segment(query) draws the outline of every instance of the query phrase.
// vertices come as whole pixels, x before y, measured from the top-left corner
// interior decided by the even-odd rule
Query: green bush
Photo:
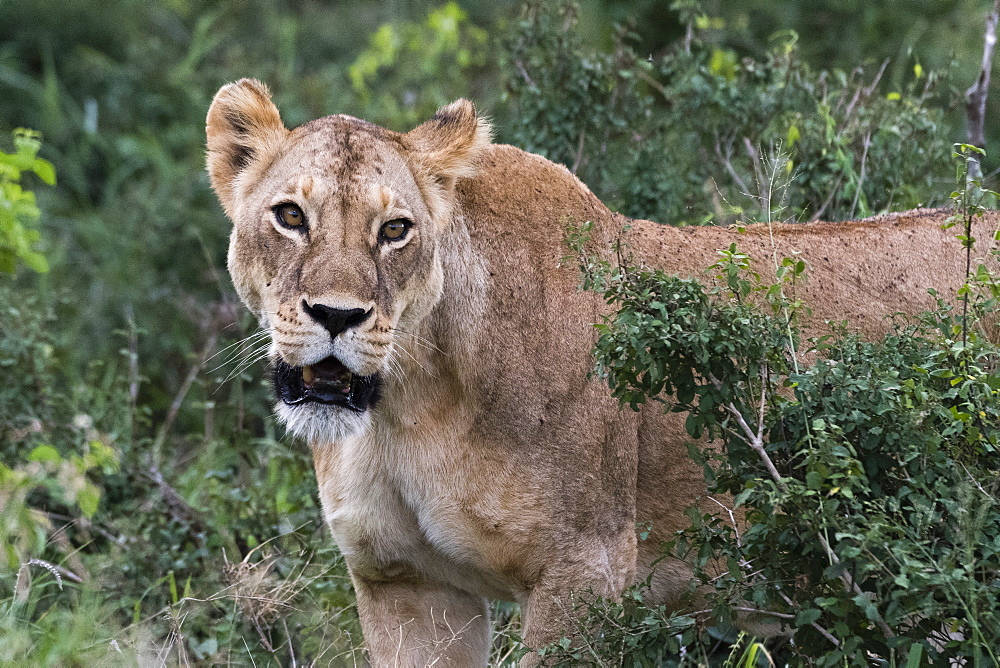
[[[515,110],[508,141],[567,165],[600,196],[627,215],[672,223],[730,222],[743,215],[758,220],[823,218],[836,221],[933,202],[950,172],[948,139],[942,107],[933,97],[940,77],[914,64],[913,78],[905,90],[882,94],[877,86],[880,73],[815,71],[799,58],[795,33],[782,34],[764,60],[742,57],[710,41],[712,22],[702,14],[692,26],[693,39],[675,44],[663,57],[640,58],[630,49],[630,33],[620,30],[610,53],[585,47],[574,29],[577,11],[572,3],[529,2],[502,51],[509,100]]]
[[[816,363],[798,368],[797,307],[782,295],[805,269],[801,261],[787,259],[778,267],[777,282],[764,282],[734,245],[714,267],[719,285],[714,289],[658,271],[618,268],[591,260],[585,277],[618,311],[600,330],[595,357],[615,397],[634,408],[652,399],[665,401],[669,410],[688,411],[687,430],[692,437],[714,436],[720,448],[690,451],[704,467],[710,491],[731,494],[749,525],[742,532],[725,518],[688,511],[693,523],[665,547],[674,555],[692,561],[709,593],[715,624],[730,628],[737,608],[791,626],[794,638],[775,653],[775,661],[819,666],[870,665],[874,661],[912,666],[960,661],[973,665],[995,665],[1000,644],[1000,413],[1000,349],[980,335],[979,319],[995,320],[996,280],[982,267],[971,270],[959,297],[966,306],[959,310],[940,297],[937,310],[900,324],[883,340],[870,342],[851,336],[811,338],[808,346],[820,355]],[[957,216],[961,222],[979,213],[965,193],[985,194],[962,173],[956,198],[968,207]],[[967,230],[958,235],[972,252]]]

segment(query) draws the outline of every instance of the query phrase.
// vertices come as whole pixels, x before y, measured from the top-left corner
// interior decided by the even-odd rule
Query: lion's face
[[[364,429],[399,346],[398,333],[412,331],[439,300],[443,280],[437,242],[450,222],[455,179],[469,174],[477,150],[488,141],[487,130],[468,101],[456,102],[410,133],[398,134],[348,116],[328,116],[287,132],[262,83],[244,79],[219,91],[208,114],[208,168],[214,188],[233,223],[228,266],[239,294],[270,335],[278,414],[292,431],[313,442],[338,439]]]

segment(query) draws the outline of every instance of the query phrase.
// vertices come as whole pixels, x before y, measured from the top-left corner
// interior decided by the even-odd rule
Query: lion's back
[[[581,222],[610,223],[614,215],[583,183],[564,166],[554,163],[541,156],[507,145],[494,144],[484,150],[477,165],[477,175],[458,184],[459,200],[466,217],[466,222],[473,230],[492,233],[520,234],[525,244],[562,242],[567,225]],[[496,225],[499,229],[479,230],[484,225]]]

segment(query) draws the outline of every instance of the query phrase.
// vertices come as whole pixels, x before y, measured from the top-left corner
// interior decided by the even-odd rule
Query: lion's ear
[[[207,150],[207,166],[212,186],[227,214],[232,218],[236,182],[242,173],[254,164],[265,163],[270,154],[278,148],[288,132],[281,120],[279,112],[273,103],[266,85],[257,80],[245,78],[221,88],[216,95],[209,109],[206,122]]]
[[[430,120],[405,135],[416,159],[445,190],[451,190],[456,179],[475,175],[477,157],[491,141],[491,127],[487,120],[478,116],[474,104],[467,99],[460,99],[440,109]]]

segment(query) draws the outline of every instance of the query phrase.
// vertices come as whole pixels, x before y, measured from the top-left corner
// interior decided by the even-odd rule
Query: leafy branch
[[[41,216],[33,192],[24,188],[20,183],[23,172],[32,171],[47,184],[54,185],[56,180],[54,168],[51,163],[37,156],[41,141],[39,133],[21,128],[13,132],[15,152],[10,154],[0,151],[0,271],[11,274],[15,271],[17,262],[21,261],[36,272],[46,272],[49,266],[43,255],[32,248],[41,236],[37,231],[27,225]]]

